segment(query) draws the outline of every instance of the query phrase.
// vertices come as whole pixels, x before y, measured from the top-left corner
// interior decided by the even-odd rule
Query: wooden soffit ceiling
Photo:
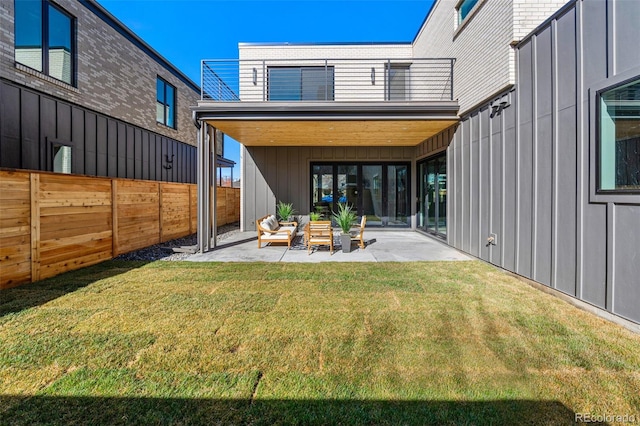
[[[329,102],[319,103],[281,103],[273,102],[251,103],[242,102],[230,103],[201,103],[195,108],[196,118],[209,124],[246,146],[416,146],[425,140],[454,125],[458,122],[457,112],[458,108],[457,102],[441,102],[419,103],[412,102],[350,103]]]

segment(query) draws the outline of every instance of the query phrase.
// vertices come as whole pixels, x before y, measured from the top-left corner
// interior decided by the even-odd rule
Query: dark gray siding
[[[72,144],[72,173],[77,174],[194,183],[196,179],[196,148],[169,138],[148,131],[121,121],[8,82],[0,79],[0,167],[39,170],[51,170],[49,141],[54,140]]]
[[[462,118],[448,151],[450,201],[448,242],[452,245],[490,262],[636,322],[640,322],[640,244],[640,196],[595,194],[595,150],[596,138],[595,93],[629,78],[640,76],[640,50],[629,47],[629,40],[640,40],[640,27],[636,22],[640,12],[640,2],[594,0],[577,2],[567,6],[517,47],[517,85],[515,89]],[[509,106],[493,116],[491,107],[507,98]],[[490,232],[498,235],[497,246],[486,246]]]
[[[255,230],[255,219],[275,212],[277,201],[292,202],[299,215],[307,215],[311,209],[310,202],[310,163],[318,161],[355,161],[359,162],[374,161],[412,161],[415,157],[415,147],[242,147],[242,179],[244,191],[242,201],[242,225],[245,230]]]

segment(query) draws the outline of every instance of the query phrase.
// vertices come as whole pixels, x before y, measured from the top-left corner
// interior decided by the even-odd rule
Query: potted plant
[[[322,216],[320,212],[316,211],[317,212],[310,212],[309,215],[310,221],[318,221],[320,220]]]
[[[350,229],[357,219],[357,215],[347,203],[338,203],[338,211],[333,213],[333,217],[337,225],[341,230],[341,244],[343,253],[349,253],[351,250],[351,240]]]
[[[285,203],[281,201],[277,205],[277,214],[279,221],[284,222],[289,222],[292,220],[292,216],[296,213],[292,203]]]

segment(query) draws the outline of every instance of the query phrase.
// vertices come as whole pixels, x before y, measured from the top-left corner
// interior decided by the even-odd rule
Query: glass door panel
[[[438,162],[438,209],[437,232],[446,236],[447,230],[447,184],[446,161],[446,157],[441,157]]]
[[[314,165],[312,168],[312,192],[313,210],[321,213],[325,219],[330,218],[330,213],[332,208],[333,200],[334,181],[333,178],[333,166],[329,165]]]
[[[338,198],[336,202],[347,203],[354,211],[358,212],[358,198],[359,194],[358,187],[358,165],[339,165],[337,168],[337,184],[338,188],[337,193]],[[335,205],[333,210],[337,210],[337,205]]]
[[[427,221],[426,226],[427,230],[436,231],[436,218],[437,188],[436,161],[431,159],[427,164],[426,187],[427,185],[426,198]]]
[[[362,206],[360,215],[367,215],[367,225],[382,225],[382,219],[383,215],[382,206],[382,175],[383,169],[381,165],[362,165]]]
[[[409,224],[410,215],[409,200],[409,194],[407,182],[408,176],[408,167],[404,165],[387,165],[387,209],[388,225],[405,225]]]

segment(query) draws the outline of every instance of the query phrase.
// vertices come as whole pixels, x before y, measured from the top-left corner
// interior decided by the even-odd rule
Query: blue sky
[[[233,59],[238,57],[237,44],[241,42],[407,42],[412,41],[434,0],[288,0],[274,1],[226,0],[98,0],[100,4],[194,81],[200,85],[200,59]],[[239,147],[236,142],[225,143],[225,156],[239,163]],[[234,176],[239,176],[239,166],[235,167]]]

